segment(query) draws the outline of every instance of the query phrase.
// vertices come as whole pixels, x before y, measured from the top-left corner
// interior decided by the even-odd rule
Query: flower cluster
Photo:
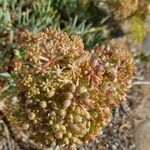
[[[115,17],[117,20],[124,19],[130,16],[134,13],[135,13],[135,12],[138,8],[139,4],[139,0],[123,0],[125,1],[121,0],[117,0],[115,3],[114,9],[115,13]]]
[[[84,45],[79,36],[73,36],[69,37],[67,34],[59,30],[51,29],[47,29],[39,34],[35,34],[28,32],[19,32],[15,39],[19,43],[18,50],[22,51],[23,55],[20,57],[16,56],[14,59],[14,70],[18,75],[16,78],[16,89],[17,99],[13,97],[6,102],[8,110],[8,118],[14,125],[18,126],[26,132],[30,139],[47,146],[49,146],[53,143],[63,146],[72,146],[77,145],[83,142],[87,142],[95,138],[101,129],[107,125],[111,118],[111,108],[118,105],[125,97],[125,93],[131,85],[131,83],[134,71],[134,67],[132,58],[126,46],[122,43],[117,43],[116,41],[112,41],[106,46],[95,46],[90,52],[84,50]]]

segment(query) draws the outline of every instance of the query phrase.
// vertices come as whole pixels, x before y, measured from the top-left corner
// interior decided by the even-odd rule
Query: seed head
[[[72,85],[71,83],[68,87],[68,91],[72,93],[74,93],[76,89],[76,85],[72,83]]]
[[[61,117],[65,117],[67,112],[65,111],[67,110],[61,109],[59,113]]]
[[[83,117],[84,117],[88,120],[90,120],[91,117],[89,112],[85,110],[83,112]]]
[[[53,131],[59,131],[60,127],[60,125],[58,124],[54,124],[52,127]]]
[[[67,132],[66,135],[69,139],[70,138],[72,137],[72,133],[71,132]]]
[[[63,104],[63,108],[66,109],[71,106],[71,102],[73,102],[69,99],[65,99],[67,100],[64,100]]]
[[[64,98],[67,99],[71,100],[74,96],[73,95],[71,92],[68,92],[64,93]]]
[[[28,114],[29,121],[30,120],[34,120],[36,116],[35,113],[32,112]]]
[[[67,145],[69,145],[69,138],[67,137],[64,138],[64,143]]]
[[[40,105],[40,107],[44,109],[45,108],[47,107],[47,102],[45,101],[41,101],[39,105]]]
[[[77,86],[76,91],[76,93],[78,96],[82,94],[83,93],[87,92],[86,88],[82,85],[78,85],[80,86]]]
[[[53,125],[53,121],[51,119],[49,122],[49,125]]]
[[[51,90],[47,92],[47,97],[50,98],[54,96],[55,92],[54,90]]]
[[[30,126],[29,124],[26,123],[22,124],[23,131],[24,130],[28,130]]]
[[[61,132],[57,132],[56,131],[55,136],[57,139],[62,139],[63,135]]]

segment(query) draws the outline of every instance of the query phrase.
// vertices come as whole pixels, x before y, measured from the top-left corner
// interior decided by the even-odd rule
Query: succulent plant
[[[134,72],[134,67],[132,58],[126,46],[122,43],[114,41],[109,42],[106,46],[95,46],[90,52],[84,50],[84,45],[80,37],[75,35],[69,37],[66,33],[59,30],[51,29],[47,29],[39,34],[35,34],[26,31],[18,32],[15,38],[15,42],[19,44],[17,50],[20,55],[16,55],[14,59],[14,73],[17,75],[14,78],[16,85],[14,92],[10,94],[8,100],[6,100],[7,110],[7,117],[15,126],[19,127],[26,132],[29,138],[44,145],[49,146],[53,143],[62,146],[69,146],[73,147],[83,142],[87,142],[95,138],[101,129],[107,125],[111,118],[111,108],[118,105],[125,96],[126,91],[130,88]],[[14,102],[14,94],[18,98]]]

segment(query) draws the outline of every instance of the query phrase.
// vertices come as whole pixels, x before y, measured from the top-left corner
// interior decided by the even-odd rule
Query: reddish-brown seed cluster
[[[14,70],[18,75],[16,78],[16,96],[14,101],[14,97],[10,98],[6,103],[8,107],[8,118],[15,125],[20,127],[27,132],[29,137],[35,141],[44,145],[49,146],[53,143],[63,146],[72,146],[92,140],[99,132],[101,128],[105,127],[111,118],[111,108],[118,105],[125,96],[126,91],[130,88],[134,70],[133,61],[131,56],[128,51],[127,47],[122,43],[117,43],[116,41],[112,41],[106,46],[96,46],[89,52],[84,50],[84,46],[82,40],[77,36],[72,36],[70,37],[65,33],[59,30],[51,29],[46,29],[45,31],[36,35],[29,32],[19,32],[15,40],[19,43],[18,50],[23,51],[23,56],[14,58],[16,61]]]

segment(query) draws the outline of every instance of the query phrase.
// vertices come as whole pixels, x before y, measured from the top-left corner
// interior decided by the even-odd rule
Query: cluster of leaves
[[[102,28],[99,28],[99,30],[94,31],[93,28],[102,26],[101,20],[105,17],[102,13],[92,2],[88,2],[84,4],[83,5],[82,1],[76,0],[68,0],[70,1],[62,0],[33,0],[35,1],[27,0],[28,1],[20,0],[3,0],[1,1],[0,2],[0,19],[1,21],[0,32],[5,32],[7,31],[12,35],[15,30],[19,28],[25,28],[29,30],[34,32],[38,32],[46,28],[46,27],[50,27],[59,28],[65,31],[70,35],[74,34],[78,34],[81,35],[84,40],[85,44],[89,48],[93,46],[97,43],[99,43],[104,40],[104,38]]]

